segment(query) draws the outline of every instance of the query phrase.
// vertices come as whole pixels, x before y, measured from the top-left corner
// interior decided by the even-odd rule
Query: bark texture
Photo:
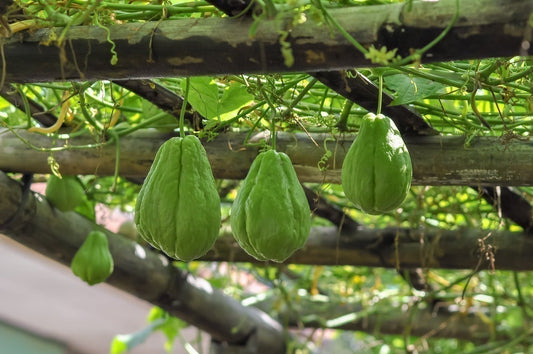
[[[285,353],[286,338],[281,325],[261,310],[269,311],[276,299],[270,298],[245,306],[214,288],[205,280],[193,276],[170,265],[166,258],[120,235],[111,233],[78,214],[70,212],[64,213],[55,209],[40,195],[24,190],[19,183],[0,172],[0,232],[28,247],[67,266],[89,232],[97,228],[107,235],[115,266],[114,272],[107,281],[111,285],[158,306],[209,333],[217,343],[226,342],[231,348],[244,347],[251,352]],[[400,265],[407,267],[412,266],[487,269],[494,264],[487,256],[491,251],[496,255],[496,269],[532,270],[529,256],[533,250],[533,240],[520,234],[471,231],[460,232],[446,231],[427,232],[394,229],[380,230],[359,230],[350,234],[339,234],[336,228],[314,227],[307,247],[292,258],[291,262],[319,264],[350,264],[394,267]],[[312,299],[302,298],[292,306],[284,308],[279,317],[290,326],[344,329],[393,334],[410,334],[415,336],[459,338],[481,342],[491,339],[492,327],[474,312],[484,309],[470,309],[468,314],[444,302],[436,308],[414,308],[408,311],[393,307],[387,312],[367,314],[361,304],[346,301],[342,303],[322,301],[316,296]],[[213,252],[205,258],[218,260],[251,261],[228,237],[222,237]]]
[[[503,144],[498,137],[477,137],[466,146],[466,138],[458,136],[410,136],[405,139],[411,155],[413,166],[413,185],[507,186],[533,186],[533,145],[530,141],[513,140]],[[0,170],[8,172],[39,173],[51,173],[47,160],[51,152],[37,150],[43,148],[70,146],[70,149],[54,152],[54,157],[60,165],[60,172],[66,174],[80,174],[113,175],[115,168],[115,142],[110,143],[100,148],[94,148],[96,144],[106,142],[79,138],[67,140],[58,139],[54,141],[48,137],[37,133],[17,132],[21,137],[36,147],[37,151],[31,148],[12,133],[0,129]],[[277,149],[289,155],[301,182],[330,183],[341,184],[340,171],[343,159],[353,139],[353,135],[332,136],[328,134],[311,134],[312,141],[308,135],[301,133],[294,134],[279,132],[277,136]],[[251,147],[244,143],[247,133],[221,133],[213,140],[204,144],[215,178],[226,179],[243,179],[258,152],[257,147]],[[146,130],[121,138],[119,171],[121,176],[138,178],[146,176],[159,146],[172,135],[159,133],[154,130]],[[325,173],[318,168],[318,163],[325,153],[324,140],[333,157],[327,161]],[[247,143],[254,143],[269,139],[269,132],[256,132]],[[93,144],[92,148],[77,148],[87,144]]]
[[[106,280],[109,284],[160,307],[172,314],[209,333],[214,339],[236,345],[245,345],[252,336],[259,352],[285,353],[285,337],[281,325],[266,314],[255,308],[246,308],[237,301],[214,288],[205,280],[179,270],[157,253],[134,242],[120,235],[114,234],[78,214],[71,212],[64,213],[52,207],[43,196],[29,192],[24,193],[21,185],[4,174],[0,173],[0,222],[0,232],[20,243],[52,259],[69,266],[74,254],[81,245],[90,231],[98,229],[107,235],[115,266],[113,274]]]
[[[129,23],[110,26],[110,40],[114,42],[118,60],[115,65],[111,64],[112,53],[107,31],[96,26],[77,26],[70,28],[62,45],[51,43],[50,38],[58,38],[63,28],[43,29],[15,34],[3,42],[5,61],[5,82],[36,82],[43,81],[139,79],[143,78],[254,73],[311,72],[329,70],[349,70],[355,67],[367,67],[373,65],[351,43],[334,29],[309,20],[302,24],[289,27],[290,21],[266,20],[260,22],[253,38],[249,35],[253,20],[249,18],[202,18],[140,23]],[[441,41],[422,56],[424,62],[521,55],[528,55],[521,46],[533,6],[530,0],[517,0],[505,3],[505,11],[502,11],[502,2],[498,0],[460,2],[460,15],[450,32]],[[436,38],[451,21],[456,11],[456,0],[443,0],[436,2],[431,1],[346,8],[329,11],[342,27],[364,46],[395,48],[402,57],[410,55],[413,49],[422,48]],[[283,32],[287,32],[294,63],[286,63],[281,51],[280,37]]]
[[[533,251],[533,238],[526,233],[468,229],[460,230],[403,229],[399,228],[371,229],[360,227],[356,230],[339,231],[336,227],[320,227],[316,226],[311,229],[310,235],[304,248],[296,252],[288,259],[287,263],[318,265],[346,265],[380,267],[400,269],[431,268],[484,270],[515,270],[520,271],[533,270],[531,255]],[[202,260],[258,263],[239,247],[229,233],[228,234],[218,240],[214,248]]]

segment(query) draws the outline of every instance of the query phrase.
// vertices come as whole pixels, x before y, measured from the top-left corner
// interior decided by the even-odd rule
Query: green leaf
[[[153,307],[150,311],[148,315],[147,319],[150,324],[157,323],[159,324],[153,329],[163,332],[167,339],[165,346],[166,348],[170,349],[175,338],[184,327],[185,329],[188,325],[187,323],[177,318],[170,315],[165,311],[158,307]]]
[[[175,117],[169,114],[165,114],[158,120],[147,126],[151,128],[156,128],[162,131],[171,131],[179,126],[178,121]],[[161,109],[149,102],[143,99],[142,104],[142,109],[143,111],[142,116],[147,119],[161,114]]]
[[[129,334],[120,334],[115,336],[111,342],[110,351],[111,354],[120,354],[130,350],[136,346],[141,344],[156,330],[158,326],[166,321],[163,319],[159,319],[149,324],[146,328],[145,328],[137,332]]]
[[[126,352],[127,352],[128,348],[128,345],[127,345],[125,336],[121,335],[118,335],[113,338],[111,345],[110,352],[112,354],[120,354]]]
[[[249,93],[244,85],[235,82],[235,83],[230,84],[230,86],[224,90],[220,103],[220,110],[222,114],[221,119],[224,119],[227,115],[233,116],[239,109],[253,101],[254,96]]]
[[[189,102],[194,109],[207,119],[217,118],[223,120],[233,116],[236,111],[253,100],[253,96],[247,92],[246,87],[239,83],[233,83],[225,88],[220,98],[218,87],[213,79],[209,77],[194,77],[190,79]]]
[[[209,119],[218,116],[218,89],[216,85],[210,77],[192,77],[190,80],[190,87],[188,100],[192,107],[203,116]],[[181,84],[185,86],[185,79]]]
[[[85,196],[82,202],[82,203],[75,208],[75,211],[80,214],[86,217],[90,220],[95,221],[96,219],[95,202],[91,200],[88,200]]]
[[[396,98],[391,102],[391,106],[411,103],[437,93],[446,86],[440,83],[430,80],[418,77],[414,77],[410,75],[398,74],[384,77],[384,80],[387,87],[395,91]]]

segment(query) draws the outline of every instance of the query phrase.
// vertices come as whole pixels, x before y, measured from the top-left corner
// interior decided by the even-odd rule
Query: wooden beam
[[[107,235],[115,266],[114,271],[106,283],[160,307],[172,314],[205,331],[217,342],[229,343],[233,347],[246,347],[248,341],[255,347],[254,352],[285,353],[285,334],[280,324],[266,314],[272,307],[272,297],[245,306],[212,286],[205,280],[178,269],[154,251],[120,235],[114,234],[76,213],[59,211],[51,206],[43,196],[30,192],[25,195],[20,184],[0,172],[0,232],[23,245],[67,266],[89,232],[97,228]],[[428,244],[422,245],[419,231],[395,230],[363,230],[351,235],[340,235],[340,243],[335,228],[313,228],[307,247],[293,257],[291,261],[303,261],[302,254],[307,253],[313,264],[329,264],[320,259],[336,264],[376,265],[382,257],[382,263],[377,265],[394,267],[398,261],[409,265],[422,262],[425,266],[476,265],[476,233],[447,231],[430,233],[424,239]],[[486,341],[491,339],[489,326],[477,316],[451,309],[444,303],[435,309],[427,308],[406,312],[395,308],[381,314],[364,312],[361,304],[345,301],[341,303],[326,301],[318,297],[309,298],[302,296],[298,312],[290,311],[281,313],[280,317],[290,326],[345,329],[371,332],[378,329],[385,334],[405,334],[405,327],[410,328],[409,335],[457,338],[476,341]],[[485,238],[486,243],[495,244],[497,270],[500,264],[517,264],[519,269],[532,269],[528,256],[533,251],[532,242],[525,242],[519,234],[495,233],[494,238]],[[224,244],[229,245],[229,236],[224,236],[206,259],[223,256],[226,261],[241,260],[245,253],[234,248],[223,249]],[[499,245],[503,245],[505,259],[499,258]],[[397,253],[394,248],[396,236],[399,240]],[[372,264],[367,261],[371,256],[374,260]]]
[[[413,164],[413,185],[507,186],[533,186],[533,146],[531,142],[516,139],[503,144],[498,137],[476,137],[467,143],[465,137],[455,136],[411,136],[406,138]],[[115,167],[115,146],[113,142],[100,148],[78,148],[83,145],[99,143],[86,137],[68,139],[53,139],[44,135],[22,131],[17,132],[24,142],[8,130],[0,130],[0,169],[7,172],[50,173],[48,162],[49,151],[38,149],[54,147],[70,147],[65,150],[56,151],[52,154],[60,166],[61,173],[73,174],[113,175]],[[277,134],[277,149],[287,153],[290,157],[301,182],[328,183],[341,183],[340,175],[343,159],[355,135],[333,136],[329,134],[282,133]],[[215,177],[222,179],[243,179],[259,149],[244,143],[248,133],[239,133],[222,133],[212,140],[204,143]],[[146,177],[158,147],[172,134],[163,134],[153,130],[145,130],[121,138],[119,172],[122,177]],[[325,172],[319,170],[318,163],[325,154],[324,144],[333,155],[327,162]],[[248,143],[258,143],[263,139],[269,139],[268,131],[252,134]]]
[[[424,301],[418,305],[414,305],[421,299],[411,298],[412,303],[405,299],[402,307],[401,303],[393,303],[387,308],[386,304],[378,311],[368,311],[368,305],[353,301],[354,296],[347,296],[341,300],[330,298],[326,295],[319,294],[314,296],[306,295],[300,295],[298,299],[297,312],[286,306],[278,316],[286,320],[291,326],[298,327],[331,328],[354,331],[363,331],[369,333],[391,334],[432,338],[452,338],[472,341],[478,344],[496,340],[508,340],[509,336],[505,333],[495,332],[490,323],[485,319],[490,318],[490,310],[486,308],[474,307],[465,310],[460,308],[456,305],[435,299],[433,304]],[[278,299],[273,296],[254,303],[253,306],[266,310],[272,308]],[[479,313],[486,314],[484,319]]]
[[[95,26],[74,26],[67,31],[63,45],[57,45],[50,39],[60,37],[63,28],[44,28],[15,34],[3,41],[5,82],[34,82],[66,80],[125,79],[251,73],[280,73],[351,69],[355,67],[367,67],[373,65],[347,39],[325,24],[317,24],[309,18],[305,23],[290,28],[279,25],[291,21],[261,20],[251,37],[250,32],[254,19],[202,18],[119,24],[110,26],[109,42],[106,29]],[[425,62],[522,55],[530,54],[522,46],[533,4],[530,0],[516,0],[504,4],[496,0],[460,1],[460,16],[449,33],[420,59]],[[397,54],[406,57],[415,49],[424,47],[439,35],[451,21],[456,11],[456,0],[441,0],[384,5],[353,7],[331,10],[331,14],[345,30],[367,48],[373,45],[377,48],[397,49]],[[294,63],[287,64],[281,52],[280,37],[283,32],[287,32]],[[114,43],[118,61],[113,66],[110,40]]]
[[[459,230],[388,228],[384,229],[371,229],[362,227],[342,233],[335,227],[325,227],[314,226],[311,231],[305,247],[293,254],[286,263],[317,265],[346,265],[393,268],[398,269],[429,268],[451,269],[506,270],[528,271],[533,270],[533,263],[530,256],[533,251],[533,240],[531,234],[505,231],[465,229]],[[231,235],[227,233],[216,242],[214,249],[201,259],[208,261],[224,261],[260,263],[241,249]]]
[[[114,271],[106,282],[118,288],[164,309],[173,315],[207,332],[213,339],[235,345],[244,345],[253,336],[259,352],[284,354],[286,336],[281,325],[263,312],[255,308],[244,307],[236,300],[210,285],[207,281],[180,270],[159,254],[120,235],[115,234],[80,215],[72,212],[62,212],[52,207],[43,196],[29,192],[24,194],[20,184],[0,171],[0,232],[20,243],[68,267],[74,255],[85,239],[90,231],[97,229],[106,234],[114,261]]]

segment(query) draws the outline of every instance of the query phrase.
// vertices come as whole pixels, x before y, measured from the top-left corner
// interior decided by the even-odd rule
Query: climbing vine
[[[254,305],[266,311],[288,327],[296,328],[291,344],[302,352],[312,352],[328,342],[344,350],[354,343],[365,352],[422,352],[430,347],[435,352],[480,352],[475,337],[442,339],[438,328],[432,328],[422,335],[415,331],[418,311],[441,306],[459,316],[476,315],[488,326],[483,328],[484,350],[517,352],[530,349],[531,277],[529,273],[498,271],[497,245],[491,243],[490,231],[525,233],[524,227],[502,212],[501,200],[485,199],[482,186],[413,186],[401,208],[380,216],[366,215],[348,202],[339,184],[305,183],[314,203],[313,226],[339,228],[337,243],[344,237],[343,228],[351,222],[363,228],[380,228],[394,227],[435,232],[469,229],[484,230],[476,252],[490,259],[494,266],[488,271],[476,268],[461,270],[422,269],[417,279],[424,279],[422,286],[417,287],[409,270],[293,264],[259,266],[247,263],[193,262],[175,266],[206,277],[210,283],[248,306]],[[80,176],[88,199],[76,211],[96,221],[95,207],[117,208],[130,216],[142,181],[120,175],[120,139],[149,131],[177,135],[194,134],[207,142],[226,132],[244,132],[244,148],[261,150],[276,143],[276,133],[300,134],[310,140],[322,154],[315,166],[324,174],[337,169],[338,137],[357,134],[363,117],[369,110],[343,96],[310,73],[259,75],[243,73],[239,75],[155,78],[128,84],[120,81],[45,82],[20,84],[3,82],[0,103],[1,134],[15,134],[28,147],[48,156],[50,172],[41,176],[45,181],[49,174],[61,175],[61,164],[53,156],[60,151],[98,150],[108,145],[116,147],[114,176],[102,176],[97,169],[90,175]],[[294,63],[290,35],[292,30],[305,21],[313,21],[332,33],[341,33],[371,61],[372,67],[357,69],[357,73],[379,88],[376,104],[382,112],[386,107],[381,95],[391,98],[389,106],[406,106],[442,137],[455,136],[464,138],[464,149],[472,148],[479,137],[495,137],[505,150],[517,141],[530,141],[533,130],[533,64],[530,57],[509,57],[426,63],[420,58],[446,35],[459,16],[461,8],[457,0],[457,12],[447,28],[424,47],[413,49],[412,55],[401,58],[395,48],[365,47],[343,29],[329,11],[336,8],[388,4],[397,1],[322,1],[318,0],[266,1],[254,0],[235,17],[253,16],[249,36],[252,41],[261,21],[276,21],[279,48],[287,68]],[[21,31],[35,31],[41,28],[55,28],[45,42],[69,50],[64,36],[72,26],[96,26],[109,33],[109,27],[130,22],[178,20],[183,18],[228,17],[208,1],[108,1],[86,0],[53,1],[43,0],[15,0],[5,13],[1,22],[3,39]],[[196,349],[179,335],[186,324],[155,308],[148,316],[149,325],[138,333],[116,336],[111,351],[118,353],[135,346],[156,330],[164,331],[168,350],[177,338],[191,353]],[[220,179],[217,183],[222,203],[222,229],[229,228],[229,211],[239,189],[239,182]],[[352,325],[360,319],[382,318],[393,323],[399,319],[388,315],[402,308],[403,333],[381,331],[379,322],[370,330]],[[510,189],[530,205],[533,201],[533,187],[517,186]],[[38,146],[27,133],[41,134],[62,145]],[[119,60],[112,37],[106,36],[110,49],[108,61],[115,65]],[[327,303],[344,304],[349,309],[329,317]],[[356,329],[362,332],[333,332],[330,328]],[[258,132],[268,132],[265,139],[252,139]],[[319,133],[327,137],[319,144],[313,140]],[[341,223],[331,215],[336,212],[343,214]],[[172,104],[161,100],[162,95],[170,95]],[[425,255],[429,260],[437,250],[429,250]],[[20,99],[19,109],[14,108],[15,96]],[[73,144],[80,137],[85,139],[85,144]],[[263,289],[255,293],[248,291],[254,286]],[[147,87],[157,95],[143,94]],[[328,212],[319,213],[323,204]]]

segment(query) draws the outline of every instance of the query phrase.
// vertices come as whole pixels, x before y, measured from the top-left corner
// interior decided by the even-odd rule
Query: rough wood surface
[[[472,140],[465,146],[466,138],[458,136],[428,136],[424,137],[410,136],[406,140],[413,162],[413,185],[505,186],[533,186],[533,141],[512,140],[504,144],[497,137],[479,137]],[[328,134],[311,134],[317,145],[305,134],[281,133],[277,134],[277,150],[286,152],[291,158],[301,182],[340,183],[340,170],[346,151],[355,137],[351,134],[334,137]],[[71,146],[71,150],[57,151],[52,154],[59,164],[61,173],[73,174],[113,175],[115,166],[115,144],[111,143],[101,148],[79,149],[75,146],[99,142],[86,139],[53,140],[44,135],[20,131],[20,135],[36,147]],[[222,133],[213,140],[204,143],[215,177],[223,179],[243,179],[258,152],[257,148],[244,144],[247,133]],[[148,172],[158,147],[172,135],[146,130],[120,139],[120,175],[127,177],[144,177]],[[50,173],[48,159],[50,152],[40,152],[29,147],[13,134],[5,130],[0,130],[0,171],[13,172]],[[324,154],[324,140],[333,156],[329,159],[326,172],[318,170],[318,163]],[[261,140],[270,138],[268,132],[259,132],[251,135],[250,143],[257,143]]]
[[[425,307],[414,307],[406,311],[396,304],[388,307],[384,306],[380,311],[367,311],[368,305],[353,302],[353,296],[348,296],[344,299],[333,301],[327,297],[319,294],[313,298],[302,296],[292,305],[292,309],[285,307],[280,317],[285,319],[293,326],[297,326],[303,323],[305,327],[331,328],[372,333],[378,331],[382,334],[402,334],[430,338],[453,338],[473,341],[477,343],[481,343],[496,339],[491,325],[481,317],[479,313],[488,313],[487,308],[473,307],[469,309],[461,308],[456,305],[438,301]],[[253,305],[266,310],[275,304],[276,298],[271,297]],[[497,339],[509,339],[505,334],[497,334]]]
[[[90,231],[96,228],[106,233],[116,268],[107,283],[162,308],[207,332],[216,340],[242,346],[253,336],[254,352],[284,353],[285,338],[281,325],[259,309],[270,310],[271,304],[266,300],[246,307],[213,287],[205,280],[197,278],[170,265],[166,259],[124,237],[111,233],[76,213],[64,213],[55,209],[40,195],[31,193],[23,200],[21,185],[0,172],[0,232],[20,243],[48,257],[68,266],[74,254]],[[397,229],[371,230],[360,229],[339,235],[336,228],[314,227],[306,248],[296,253],[290,261],[315,264],[348,264],[391,267],[408,267],[412,266],[483,269],[500,269],[533,270],[529,255],[533,252],[533,240],[517,233],[468,230],[427,232]],[[311,302],[303,298],[298,307],[291,307],[292,311],[280,315],[290,326],[325,327],[373,332],[378,327],[382,333],[401,334],[409,326],[411,335],[460,338],[469,340],[484,341],[491,338],[488,325],[477,316],[471,316],[443,304],[441,308],[421,310],[407,313],[396,309],[386,313],[366,315],[359,304],[347,303]],[[248,261],[252,260],[230,240],[228,235],[221,238],[214,249],[205,259]],[[494,253],[494,263],[486,256]]]
[[[356,67],[367,67],[372,64],[358,50],[336,31],[309,20],[291,29],[278,27],[284,21],[274,20],[261,21],[253,38],[249,34],[254,19],[203,18],[124,24],[109,26],[110,38],[116,45],[118,60],[115,66],[111,64],[112,53],[106,30],[95,26],[75,26],[68,30],[62,49],[50,42],[52,30],[58,38],[62,28],[42,29],[15,34],[3,42],[6,75],[4,79],[8,82],[23,82],[108,79],[122,79],[251,73],[278,73],[352,69]],[[505,1],[505,11],[502,11],[502,2],[498,0],[460,1],[460,17],[448,35],[422,57],[422,61],[439,61],[519,55],[527,55],[521,47],[529,17],[533,10],[533,2],[526,0]],[[415,49],[424,47],[438,35],[450,22],[456,10],[456,0],[417,2],[407,3],[346,8],[329,11],[343,27],[364,46],[397,48],[400,55],[407,56]],[[287,66],[281,53],[279,39],[283,30],[290,30],[289,40],[295,64]]]
[[[287,260],[287,263],[325,265],[347,265],[394,268],[399,269],[426,268],[495,270],[533,270],[531,255],[533,251],[533,238],[525,233],[470,229],[458,230],[437,230],[425,229],[415,230],[395,228],[379,229],[369,229],[361,227],[354,231],[341,232],[335,227],[317,227],[312,228],[306,245]],[[229,233],[218,240],[213,250],[203,257],[202,260],[244,262],[258,262],[241,250]]]
[[[20,243],[52,259],[69,266],[73,256],[91,230],[98,229],[107,235],[115,266],[114,271],[107,282],[112,285],[162,308],[174,315],[207,332],[215,339],[233,344],[243,344],[254,335],[259,352],[284,353],[285,335],[280,324],[258,309],[244,307],[237,301],[214,288],[205,280],[179,270],[158,254],[124,237],[112,233],[78,214],[71,212],[64,213],[52,207],[41,195],[30,193],[23,200],[21,185],[0,171],[0,232]]]

